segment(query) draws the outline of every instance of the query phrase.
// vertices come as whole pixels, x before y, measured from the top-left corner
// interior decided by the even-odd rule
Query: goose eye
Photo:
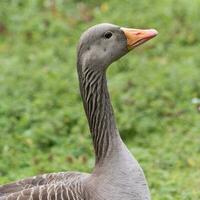
[[[112,37],[112,32],[106,32],[104,35],[105,38],[108,39]]]

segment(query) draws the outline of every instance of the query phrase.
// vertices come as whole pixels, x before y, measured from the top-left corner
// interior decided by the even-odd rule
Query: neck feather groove
[[[92,136],[95,153],[96,159],[96,164],[102,163],[105,159],[113,150],[115,138],[119,137],[117,132],[116,125],[108,91],[105,72],[100,71],[96,70],[92,70],[91,68],[85,68],[84,72],[80,75],[79,73],[80,84],[80,88],[83,101],[84,107],[87,117],[89,123],[90,131]]]

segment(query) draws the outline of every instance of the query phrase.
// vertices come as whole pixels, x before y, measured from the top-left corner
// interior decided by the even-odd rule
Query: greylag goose
[[[157,35],[157,31],[153,29],[146,30],[125,28],[110,24],[104,23],[93,26],[85,31],[81,36],[78,47],[77,60],[77,70],[79,78],[80,90],[86,115],[87,117],[95,151],[95,167],[91,174],[75,172],[64,172],[41,175],[25,179],[12,183],[0,186],[0,200],[53,200],[51,199],[60,200],[150,200],[151,198],[147,182],[142,169],[136,160],[131,154],[121,139],[116,124],[109,96],[106,80],[106,70],[111,63],[117,60],[131,50]]]

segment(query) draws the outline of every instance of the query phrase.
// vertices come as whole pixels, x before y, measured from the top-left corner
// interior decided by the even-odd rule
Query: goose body
[[[96,162],[92,174],[73,172],[64,172],[40,175],[22,180],[12,183],[0,186],[0,200],[54,200],[146,200],[150,200],[150,194],[147,182],[144,175],[143,171],[136,160],[131,154],[121,139],[117,129],[111,104],[106,81],[106,70],[110,64],[124,55],[137,46],[154,37],[158,33],[154,30],[145,30],[121,28],[115,25],[109,24],[100,24],[90,28],[82,34],[78,47],[77,60],[77,69],[79,77],[80,89],[84,107],[93,141]]]

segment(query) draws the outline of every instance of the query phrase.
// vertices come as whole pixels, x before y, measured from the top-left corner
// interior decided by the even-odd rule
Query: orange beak
[[[128,50],[131,50],[136,47],[142,44],[156,36],[159,33],[154,29],[148,29],[144,30],[140,29],[122,28],[121,29],[124,33],[127,39],[127,46]]]

